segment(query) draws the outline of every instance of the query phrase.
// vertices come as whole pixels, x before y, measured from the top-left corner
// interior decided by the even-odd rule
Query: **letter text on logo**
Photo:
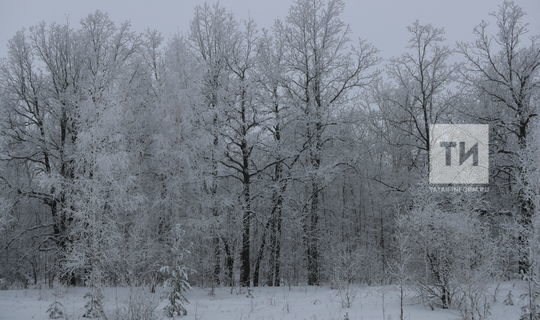
[[[430,143],[429,160],[430,164],[429,182],[432,184],[485,184],[489,183],[489,172],[488,167],[489,163],[488,134],[488,125],[480,124],[435,124],[430,126]]]

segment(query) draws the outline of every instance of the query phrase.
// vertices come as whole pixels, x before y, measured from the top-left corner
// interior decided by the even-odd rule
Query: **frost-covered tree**
[[[166,316],[172,318],[187,315],[186,304],[189,302],[186,297],[187,292],[191,289],[188,279],[188,270],[183,264],[184,255],[187,251],[186,243],[179,225],[175,225],[173,237],[171,240],[169,252],[173,257],[170,265],[162,266],[161,271],[166,278],[164,285],[165,289],[164,294],[167,300],[167,304],[164,309]]]
[[[477,95],[487,101],[476,113],[476,118],[492,125],[493,146],[496,157],[494,177],[500,177],[511,180],[511,190],[516,196],[513,201],[518,223],[519,259],[519,273],[529,273],[530,259],[528,249],[532,228],[532,218],[536,209],[529,193],[523,158],[529,148],[528,143],[531,130],[538,117],[538,104],[532,100],[540,88],[540,47],[538,43],[538,35],[534,35],[530,41],[526,37],[529,30],[524,20],[524,11],[515,3],[506,1],[501,4],[496,12],[492,13],[496,26],[496,34],[491,34],[485,21],[478,25],[474,30],[476,38],[472,43],[459,43],[459,50],[466,60],[463,75],[468,84],[477,89]]]
[[[452,56],[442,29],[416,22],[409,26],[409,46],[384,66],[376,59],[376,50],[366,42],[353,40],[344,18],[342,0],[296,0],[285,18],[277,20],[269,30],[259,29],[252,20],[242,21],[220,4],[196,6],[189,30],[168,38],[153,30],[134,32],[127,23],[115,23],[104,12],[93,12],[79,23],[41,24],[14,34],[0,67],[0,276],[9,286],[52,285],[59,279],[68,284],[88,286],[87,316],[104,317],[103,286],[145,286],[153,293],[165,284],[169,316],[185,315],[189,282],[204,287],[260,285],[338,284],[347,307],[351,304],[350,285],[397,283],[402,289],[414,282],[433,306],[452,307],[466,301],[464,312],[470,315],[486,289],[485,282],[513,278],[519,270],[532,285],[537,279],[539,231],[538,104],[540,100],[538,39],[528,42],[524,11],[506,1],[495,14],[495,32],[484,23],[475,29],[476,41],[458,46],[461,55]],[[430,124],[446,122],[490,123],[491,181],[489,193],[443,193],[426,190]],[[460,69],[449,64],[454,59],[466,59]]]
[[[302,117],[298,124],[304,131],[297,136],[297,143],[306,147],[306,157],[302,162],[305,169],[305,181],[310,191],[306,198],[307,202],[302,213],[308,277],[308,284],[315,285],[320,284],[320,250],[319,245],[320,237],[319,222],[321,206],[321,192],[325,187],[325,165],[322,161],[324,152],[329,140],[326,134],[327,128],[335,124],[332,114],[351,97],[351,92],[368,84],[373,78],[370,68],[376,63],[375,50],[372,46],[361,40],[351,48],[350,29],[341,19],[344,5],[341,0],[326,1],[296,1],[292,6],[286,19],[277,26],[279,36],[283,38],[285,49],[285,64],[287,68],[286,90],[296,111]]]
[[[208,219],[212,237],[213,262],[212,279],[214,284],[220,284],[223,254],[229,284],[233,285],[233,266],[234,262],[233,241],[224,233],[220,232],[219,223],[227,219],[226,214],[227,210],[223,204],[225,199],[220,196],[224,190],[219,180],[219,162],[222,158],[223,150],[223,145],[220,135],[222,123],[221,116],[224,105],[224,96],[230,71],[227,70],[226,57],[232,44],[232,40],[238,33],[235,18],[218,4],[211,6],[206,4],[195,8],[194,17],[191,24],[189,39],[193,47],[203,72],[200,89],[201,99],[199,107],[201,119],[200,124],[209,136],[204,141],[206,148],[201,154],[202,158],[208,160],[201,163],[200,169],[204,176],[203,189],[210,197],[209,201],[205,202],[204,209],[211,212]]]
[[[1,66],[3,101],[2,112],[4,116],[2,123],[3,150],[2,159],[6,164],[0,175],[3,182],[20,200],[28,200],[46,206],[39,215],[47,215],[39,219],[43,223],[24,227],[29,228],[52,228],[48,236],[47,246],[54,247],[61,251],[67,249],[70,218],[66,202],[72,186],[74,175],[73,151],[77,133],[75,128],[78,111],[78,104],[82,98],[83,64],[82,52],[76,32],[68,25],[51,25],[41,24],[26,31],[20,31],[9,42],[8,58]],[[25,171],[27,179],[15,179],[10,173],[12,169]]]
[[[425,173],[429,159],[430,137],[429,126],[447,120],[448,114],[451,110],[453,97],[448,89],[453,69],[448,63],[451,52],[450,48],[444,45],[444,30],[428,24],[424,26],[417,21],[406,28],[411,36],[408,42],[410,51],[397,58],[393,58],[388,66],[388,73],[395,85],[392,93],[386,95],[381,91],[381,99],[387,99],[391,109],[382,109],[390,124],[401,134],[409,138],[404,144],[411,145],[417,149],[417,164]],[[400,144],[398,139],[395,144]],[[388,106],[383,103],[382,107]]]

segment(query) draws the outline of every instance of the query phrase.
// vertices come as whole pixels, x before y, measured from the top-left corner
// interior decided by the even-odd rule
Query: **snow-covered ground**
[[[349,320],[395,320],[399,319],[399,297],[397,288],[392,286],[378,287],[352,287],[353,298],[351,308],[343,308],[339,290],[334,290],[324,287],[306,287],[252,288],[249,293],[245,288],[240,293],[236,287],[231,294],[231,288],[220,288],[215,290],[215,295],[209,295],[209,289],[194,288],[188,295],[190,302],[187,308],[189,314],[183,319],[245,320],[249,319],[272,320],[288,319],[325,320],[345,320],[347,315]],[[48,307],[58,294],[58,290],[50,289],[0,290],[0,320],[15,320],[48,319],[46,312]],[[499,287],[496,302],[490,301],[492,305],[491,311],[493,320],[507,320],[518,319],[521,302],[519,296],[523,291],[523,283],[504,283]],[[157,305],[156,313],[162,317],[162,308],[165,303],[160,297],[160,293],[150,294],[147,290],[123,288],[106,288],[104,293],[107,314],[113,314],[115,309],[124,307],[131,296],[138,305],[153,301]],[[459,319],[459,312],[455,310],[431,310],[409,297],[405,306],[406,319],[415,320],[449,320]],[[85,288],[66,288],[58,299],[63,305],[69,320],[81,319],[84,303],[83,295],[89,290]],[[514,306],[505,306],[503,301],[509,290],[512,290]]]

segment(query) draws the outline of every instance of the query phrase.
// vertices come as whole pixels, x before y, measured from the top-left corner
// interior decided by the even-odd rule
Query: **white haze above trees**
[[[372,44],[353,38],[343,16],[343,1],[298,0],[292,4],[288,15],[268,30],[259,28],[253,20],[241,21],[219,4],[207,4],[196,7],[188,33],[166,40],[157,31],[133,32],[128,23],[114,23],[104,12],[93,12],[77,24],[39,24],[17,32],[9,42],[8,53],[0,67],[0,277],[14,287],[59,281],[66,285],[89,286],[88,316],[102,316],[101,288],[106,285],[168,286],[169,315],[183,315],[187,284],[206,287],[227,286],[333,285],[397,283],[417,285],[426,304],[447,308],[467,299],[463,286],[524,277],[532,283],[538,279],[539,136],[538,107],[540,100],[540,40],[537,30],[528,30],[524,12],[512,2],[505,2],[474,29],[475,41],[455,44],[446,43],[444,29],[416,21],[409,26],[409,45],[400,56],[382,62]],[[428,191],[429,125],[436,123],[482,123],[490,125],[490,189],[484,193],[445,193]],[[532,303],[526,313],[540,312]]]

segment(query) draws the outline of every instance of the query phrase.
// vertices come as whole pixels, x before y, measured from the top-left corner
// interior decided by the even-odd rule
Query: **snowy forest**
[[[443,28],[412,19],[402,54],[385,60],[374,45],[354,37],[343,15],[346,6],[342,0],[292,0],[286,17],[277,17],[271,28],[260,28],[254,19],[241,19],[219,2],[197,5],[188,30],[167,39],[158,30],[134,31],[129,22],[114,22],[105,11],[92,12],[79,22],[37,23],[13,34],[0,65],[0,301],[0,319],[17,320],[9,308],[31,309],[19,290],[49,296],[40,300],[39,319],[155,319],[185,317],[200,319],[287,319],[296,311],[295,319],[540,319],[540,174],[538,167],[540,156],[540,30],[528,29],[529,14],[514,2],[493,3],[464,42],[449,43]],[[428,181],[431,124],[489,124],[489,185],[472,190],[434,190]],[[302,310],[295,309],[294,298],[272,311],[257,311],[261,303],[268,308],[280,303],[267,301],[294,290],[307,301]],[[201,298],[211,305],[220,297],[235,299],[228,311],[202,312],[209,306],[194,302]],[[112,290],[126,290],[129,302],[123,307],[109,295]],[[338,301],[333,312],[324,314],[327,303],[321,292]],[[66,299],[80,293],[80,306],[70,307]]]

